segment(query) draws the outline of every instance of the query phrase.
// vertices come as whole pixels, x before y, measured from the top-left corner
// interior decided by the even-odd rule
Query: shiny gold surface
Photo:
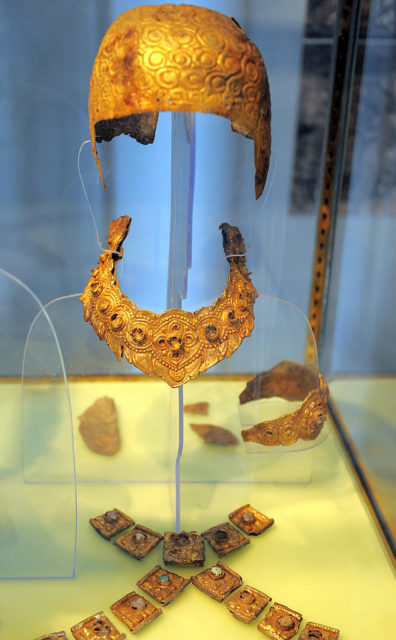
[[[99,256],[98,268],[94,269],[81,298],[84,308],[84,320],[90,322],[101,340],[105,340],[119,361],[122,356],[149,376],[159,376],[172,387],[180,386],[225,358],[231,356],[245,338],[250,335],[254,325],[253,305],[258,294],[251,282],[245,264],[245,256],[234,256],[237,252],[244,253],[244,244],[238,229],[227,224],[221,225],[224,247],[230,266],[230,272],[226,289],[213,305],[190,312],[178,309],[170,309],[158,315],[151,311],[140,309],[120,291],[116,277],[115,264],[121,257],[121,246],[129,230],[130,218],[124,216],[111,223],[108,239],[108,250]]]
[[[105,637],[109,640],[125,640],[126,637],[124,633],[119,632],[117,629],[102,611],[94,615],[73,626],[71,629],[73,636],[76,640],[95,640],[99,637]]]
[[[243,622],[249,623],[259,615],[271,600],[271,597],[256,589],[246,584],[242,589],[231,596],[226,603],[226,605],[234,617]]]
[[[202,112],[216,114],[230,119],[234,130],[254,140],[254,160],[256,169],[255,188],[257,198],[261,195],[268,172],[271,142],[270,123],[271,116],[268,80],[261,54],[236,21],[212,10],[197,6],[164,4],[151,6],[139,6],[120,15],[105,34],[96,57],[91,77],[89,103],[90,136],[93,154],[103,182],[100,163],[95,144],[125,132],[145,144],[154,140],[158,111]]]
[[[248,429],[241,432],[244,441],[250,441],[269,446],[286,445],[294,444],[299,439],[307,441],[315,439],[319,434],[323,426],[326,417],[328,394],[328,388],[326,382],[319,372],[319,386],[309,392],[299,408],[295,411],[275,419],[261,422]]]

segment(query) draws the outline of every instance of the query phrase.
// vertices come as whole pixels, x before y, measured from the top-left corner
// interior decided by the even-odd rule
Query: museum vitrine
[[[393,274],[395,269],[394,150],[396,144],[392,110],[396,44],[396,12],[388,1],[306,0],[216,0],[188,5],[107,1],[92,3],[18,0],[2,6],[1,181],[2,260],[0,264],[2,448],[0,551],[1,635],[11,639],[126,638],[139,631],[144,637],[237,638],[245,637],[345,639],[394,638],[394,422],[391,408],[395,379]]]

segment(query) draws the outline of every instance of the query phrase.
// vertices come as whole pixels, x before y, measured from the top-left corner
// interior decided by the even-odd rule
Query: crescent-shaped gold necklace
[[[240,345],[244,338],[250,335],[254,326],[253,307],[258,294],[250,279],[246,264],[244,241],[237,227],[224,223],[220,227],[223,237],[223,245],[230,267],[230,271],[226,288],[212,306],[203,307],[194,312],[177,309],[169,309],[159,314],[140,308],[121,292],[116,276],[115,264],[122,258],[122,245],[128,233],[131,221],[127,215],[110,222],[107,250],[99,255],[98,267],[94,269],[81,297],[84,309],[84,319],[92,325],[100,339],[106,342],[119,361],[122,357],[149,376],[159,376],[172,387],[178,387],[232,354]]]

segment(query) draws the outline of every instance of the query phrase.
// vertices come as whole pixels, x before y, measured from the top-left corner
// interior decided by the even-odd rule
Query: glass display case
[[[108,67],[128,94],[150,91],[136,65],[136,33],[148,38],[139,63],[159,75],[161,106],[153,144],[141,144],[124,134],[96,145],[104,188],[91,152],[88,107],[91,71],[102,39],[114,20],[140,3],[115,0],[94,3],[15,0],[0,11],[3,50],[0,134],[2,259],[0,265],[2,448],[0,552],[1,634],[12,640],[125,638],[138,631],[145,637],[231,638],[251,637],[343,639],[393,638],[396,619],[394,611],[395,511],[395,430],[392,401],[395,384],[395,172],[393,158],[396,142],[392,104],[395,86],[396,12],[388,0],[279,0],[211,0],[205,6],[230,20],[177,2],[164,9],[149,1],[139,19],[103,47],[115,60]],[[209,102],[225,81],[238,103],[238,59],[247,84],[268,73],[271,98],[271,160],[263,195],[257,189],[258,137],[225,101],[223,108],[193,108],[199,92],[175,108],[180,92],[168,94],[175,69],[188,71],[189,86],[209,85]],[[164,44],[163,10],[184,19]],[[257,89],[244,95],[249,108],[257,98]],[[266,67],[254,67],[257,47]],[[121,60],[126,70],[115,73]]]

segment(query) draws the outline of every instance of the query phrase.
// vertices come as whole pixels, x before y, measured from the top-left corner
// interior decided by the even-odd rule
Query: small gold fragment
[[[105,614],[102,611],[94,615],[73,626],[71,629],[72,634],[76,640],[101,640],[104,638],[107,640],[125,640],[125,634],[119,632]]]
[[[250,504],[246,504],[229,514],[230,520],[247,534],[250,535],[258,535],[274,524],[274,519],[269,518],[257,510],[253,508]]]
[[[92,451],[105,455],[113,455],[120,449],[120,441],[115,404],[113,399],[108,397],[103,397],[98,399],[88,408],[84,412],[79,418],[80,421],[79,430],[83,439],[86,444]]]
[[[208,542],[214,550],[219,556],[223,556],[239,549],[246,545],[250,544],[250,540],[233,527],[227,522],[214,526],[202,533],[202,535]]]
[[[237,445],[239,441],[233,433],[227,429],[217,426],[210,424],[190,424],[191,429],[201,437],[206,443],[227,446],[233,446]]]
[[[162,610],[156,607],[143,597],[134,591],[129,593],[110,606],[112,613],[120,619],[129,629],[133,633],[135,633],[162,614]]]
[[[287,360],[283,360],[269,370],[256,375],[253,379],[248,381],[245,388],[241,393],[239,397],[240,404],[244,404],[249,401],[276,396],[281,397],[290,401],[302,401],[308,394],[308,393],[317,387],[318,379],[318,371],[316,366],[311,364],[303,365],[297,362]]]
[[[126,530],[126,529],[134,524],[134,520],[121,511],[115,508],[103,514],[89,520],[90,523],[101,536],[108,540],[112,537]]]
[[[285,606],[278,603],[274,603],[258,626],[259,630],[274,640],[288,640],[297,634],[302,618],[301,614]]]
[[[231,611],[232,615],[238,619],[246,623],[249,623],[259,615],[271,600],[272,598],[257,589],[246,585],[241,590],[233,594],[226,603],[227,608]]]
[[[298,640],[337,640],[339,636],[339,630],[317,623],[311,622],[307,622],[306,626],[299,636]]]
[[[163,605],[167,605],[180,595],[186,587],[190,583],[190,579],[186,579],[179,575],[162,568],[160,565],[157,565],[137,582],[137,586],[138,586],[149,595]]]
[[[140,524],[136,524],[136,526],[132,529],[123,534],[113,541],[113,544],[136,559],[140,560],[144,557],[161,542],[163,535]]]
[[[207,402],[198,402],[196,403],[188,404],[184,405],[183,409],[184,413],[190,413],[202,415],[208,415],[209,409],[209,403]]]
[[[242,577],[220,561],[214,566],[209,568],[194,576],[192,576],[191,581],[196,587],[217,601],[222,602],[228,595],[242,584]]]
[[[164,532],[164,547],[163,556],[165,565],[186,566],[203,566],[205,559],[205,549],[203,537],[198,534],[194,531],[190,532],[180,531],[182,532]]]

